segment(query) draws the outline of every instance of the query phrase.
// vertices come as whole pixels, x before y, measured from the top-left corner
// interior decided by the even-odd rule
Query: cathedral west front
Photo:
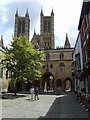
[[[65,43],[63,48],[56,48],[55,50],[55,45],[54,22],[54,13],[52,8],[51,15],[49,16],[44,16],[43,12],[41,9],[40,18],[40,35],[38,34],[34,31],[33,37],[30,41],[34,48],[35,49],[39,49],[43,51],[44,51],[44,60],[40,62],[44,65],[43,66],[41,70],[41,78],[33,84],[37,84],[40,89],[40,90],[45,91],[45,89],[57,91],[59,90],[64,91],[67,89],[72,90],[74,90],[74,84],[72,74],[72,55],[74,48],[71,48],[70,43],[68,38],[68,34],[66,33]],[[24,17],[22,17],[18,15],[18,11],[17,9],[15,16],[15,23],[14,32],[14,36],[18,36],[17,37],[21,34],[22,35],[28,35],[29,38],[30,26],[30,22],[28,10],[27,9],[26,13]],[[28,90],[28,85],[24,85],[26,86],[26,90]]]

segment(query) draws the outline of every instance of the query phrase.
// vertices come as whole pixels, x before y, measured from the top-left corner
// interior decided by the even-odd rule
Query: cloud
[[[15,13],[18,7],[19,16],[24,16],[26,12],[27,8],[28,8],[29,15],[30,19],[30,41],[33,35],[34,29],[37,31],[35,32],[40,34],[40,14],[41,8],[43,8],[43,12],[45,16],[47,16],[51,15],[52,7],[55,15],[54,18],[55,40],[55,46],[63,46],[65,42],[66,34],[67,32],[68,34],[71,45],[72,46],[74,46],[78,32],[77,28],[78,28],[80,14],[83,0],[74,0],[76,1],[68,0],[4,0],[0,2],[0,17],[1,15],[0,22],[0,32],[1,36],[3,34],[5,39],[4,42],[6,46],[7,41],[9,42],[14,34],[14,29],[15,17]],[[10,35],[7,35],[8,34]]]
[[[4,23],[8,21],[7,16],[4,15],[2,18],[2,20]]]
[[[3,34],[4,45],[5,47],[8,46],[9,47],[12,40],[13,30],[14,29],[7,29]]]
[[[2,9],[0,10],[4,12],[0,13],[0,16],[2,16],[2,19],[0,19],[0,28],[1,26],[0,31],[1,36],[2,34],[6,36],[4,37],[6,38],[7,35],[5,34],[8,33],[10,34],[8,36],[7,39],[12,39],[11,38],[13,34],[14,36],[14,28],[15,18],[15,14],[18,7],[18,12],[19,16],[25,16],[25,14],[28,7],[28,9],[30,20],[30,40],[31,38],[32,33],[33,35],[34,29],[35,27],[36,29],[37,24],[39,21],[40,14],[40,10],[42,5],[40,3],[36,2],[37,3],[31,2],[23,2],[25,3],[19,2],[9,2],[6,4],[4,3],[1,7],[0,9]],[[7,42],[6,39],[4,41],[5,45],[6,45]],[[7,40],[9,41],[11,40]],[[9,32],[8,31],[9,29]]]
[[[6,12],[7,10],[7,8],[3,7],[2,10],[2,12]]]

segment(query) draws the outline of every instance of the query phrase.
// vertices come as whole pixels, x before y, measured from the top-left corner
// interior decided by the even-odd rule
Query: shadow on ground
[[[75,93],[69,92],[67,93],[63,93],[63,95],[57,95],[57,97],[53,103],[49,110],[46,114],[45,116],[40,116],[37,120],[52,119],[52,118],[55,119],[59,119],[64,118],[68,119],[66,118],[70,119],[75,118],[73,119],[77,118],[81,118],[88,119],[89,117],[90,112],[86,112],[85,109],[86,108],[83,108],[80,104],[79,102],[78,104]]]
[[[49,110],[46,114],[45,116],[41,116],[36,120],[41,120],[50,119],[54,118],[52,119],[57,119],[61,117],[61,113],[60,106],[61,103],[60,102],[61,99],[65,99],[66,96],[67,98],[67,96],[63,94],[59,94],[59,97],[58,94],[57,95],[56,93],[57,97],[53,103]],[[65,98],[62,98],[63,97]]]
[[[0,99],[3,99],[1,100],[6,99],[16,99],[21,97],[25,97],[25,95],[19,95],[9,94],[5,93],[7,94],[2,94],[0,95]]]
[[[16,99],[22,97],[27,97],[25,96],[30,94],[30,92],[18,92],[17,95],[14,95],[14,93],[3,93],[0,95],[0,99],[3,99],[1,100],[6,99]],[[42,95],[61,95],[60,92],[47,92],[39,91],[39,94]],[[28,100],[29,100],[29,99],[28,98]]]
[[[39,91],[39,94],[42,95],[60,95],[64,93],[65,92],[57,91],[51,92],[47,92]],[[26,91],[28,92],[19,92],[19,94],[30,94],[30,92]]]

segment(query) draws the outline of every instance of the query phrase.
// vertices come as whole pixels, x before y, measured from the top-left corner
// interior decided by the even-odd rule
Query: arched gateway
[[[72,81],[68,76],[65,80],[65,84],[64,88],[65,86],[65,91],[72,91],[72,85],[73,85]]]
[[[54,75],[50,72],[46,72],[42,75],[41,80],[42,80],[41,83],[42,81],[41,88],[43,91],[52,90],[54,89]]]

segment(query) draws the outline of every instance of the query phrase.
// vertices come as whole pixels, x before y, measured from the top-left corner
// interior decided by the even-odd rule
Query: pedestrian
[[[39,100],[39,95],[38,97],[39,91],[37,86],[36,85],[34,90],[35,96],[35,101],[37,97],[37,100]]]
[[[32,88],[30,90],[31,96],[31,100],[33,100],[34,91],[34,87],[32,85]]]

